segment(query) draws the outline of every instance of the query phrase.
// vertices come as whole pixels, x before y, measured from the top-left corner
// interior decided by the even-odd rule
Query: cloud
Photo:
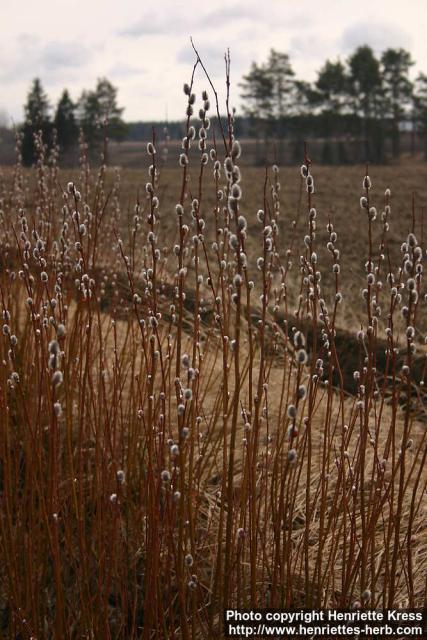
[[[408,48],[412,45],[412,40],[411,36],[398,26],[384,23],[359,22],[352,25],[345,30],[340,41],[340,47],[343,53],[348,53],[362,45],[370,45],[376,52],[380,52],[389,47],[398,48]]]
[[[167,14],[155,14],[152,12],[147,12],[141,16],[141,18],[131,25],[119,31],[118,35],[138,38],[145,35],[163,35],[183,28],[188,27],[188,21],[183,19],[182,15],[175,12],[172,18],[170,10]]]
[[[123,78],[129,78],[133,76],[141,76],[146,72],[141,68],[136,67],[130,65],[125,62],[118,62],[111,66],[106,75],[108,77],[120,79]]]
[[[226,50],[220,46],[212,45],[203,45],[199,46],[195,42],[200,56],[208,72],[214,75],[218,73],[224,73],[225,66],[224,57]],[[196,56],[190,44],[181,48],[176,55],[176,59],[178,63],[184,64],[189,66],[195,64]]]
[[[17,35],[16,40],[19,46],[28,47],[34,46],[38,46],[40,42],[39,36],[35,34],[26,32],[22,32]]]
[[[184,36],[189,35],[193,30],[202,31],[214,30],[224,27],[234,31],[236,27],[246,23],[255,23],[263,21],[264,15],[259,7],[235,4],[228,7],[212,10],[202,14],[197,10],[190,12],[178,6],[170,7],[167,13],[161,13],[145,12],[139,20],[119,31],[120,36],[139,38],[143,36],[162,35],[173,33],[180,33]]]
[[[41,76],[47,80],[60,79],[63,75],[65,80],[64,71],[67,75],[71,70],[80,68],[90,61],[92,54],[87,48],[76,42],[67,42],[51,41],[40,47],[38,38],[34,38],[25,34],[21,34],[17,41],[19,45],[9,64],[4,64],[3,69],[0,73],[0,79],[11,83],[26,76],[31,68],[31,76]]]
[[[90,59],[92,55],[90,51],[79,43],[71,42],[65,42],[53,41],[46,44],[42,49],[38,60],[41,67],[49,71],[66,68],[77,68],[86,64]]]
[[[196,40],[195,45],[206,69],[210,75],[215,76],[225,77],[225,55],[227,51],[227,45],[217,44],[199,44]],[[188,46],[184,46],[176,53],[176,60],[179,64],[183,64],[190,68],[195,63],[196,59],[195,53],[190,44]],[[232,74],[243,65],[246,65],[247,59],[237,47],[230,48]]]
[[[211,11],[203,16],[200,17],[197,23],[199,27],[216,28],[226,25],[232,27],[239,23],[239,27],[242,22],[258,22],[262,17],[259,8],[246,6],[234,5],[228,8],[224,8],[222,7]]]
[[[332,55],[337,50],[332,40],[318,32],[310,32],[302,35],[292,37],[290,41],[289,52],[292,60],[314,60],[322,62],[326,56]],[[319,52],[323,52],[320,57]]]

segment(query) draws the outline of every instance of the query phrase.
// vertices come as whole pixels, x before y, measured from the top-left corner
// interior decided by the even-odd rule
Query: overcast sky
[[[119,89],[119,103],[124,106],[126,120],[181,118],[185,107],[181,86],[189,78],[194,57],[189,40],[192,36],[219,91],[223,86],[223,52],[230,46],[232,61],[232,104],[239,107],[239,90],[237,83],[248,69],[252,60],[264,61],[271,47],[288,52],[297,76],[311,81],[327,57],[345,59],[357,45],[368,43],[378,52],[389,46],[408,48],[417,64],[413,71],[427,70],[427,2],[423,0],[321,0],[307,2],[303,0],[234,0],[211,2],[160,0],[151,3],[146,0],[0,0],[0,111],[17,121],[22,118],[22,106],[32,78],[39,75],[53,105],[66,85],[76,99],[83,88],[92,88],[98,76],[107,76]],[[207,82],[200,76],[195,89],[207,88]]]

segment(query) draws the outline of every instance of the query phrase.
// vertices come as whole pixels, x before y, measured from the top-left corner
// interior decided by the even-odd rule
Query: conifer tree
[[[77,144],[78,138],[78,126],[76,121],[75,112],[76,106],[72,100],[67,89],[65,88],[57,105],[54,121],[54,125],[57,132],[57,138],[60,150],[63,152],[68,150]]]
[[[22,144],[22,156],[24,165],[31,165],[35,160],[34,135],[41,131],[44,143],[49,144],[51,133],[51,124],[49,112],[50,108],[47,96],[44,92],[41,82],[39,78],[35,78],[28,94],[26,103],[24,107],[25,122],[22,128],[23,137]]]

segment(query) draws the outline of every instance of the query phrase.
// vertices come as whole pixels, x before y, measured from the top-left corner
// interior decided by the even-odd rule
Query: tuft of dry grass
[[[38,138],[39,161],[29,175],[18,161],[13,172],[3,176],[0,188],[0,303],[3,327],[0,342],[0,542],[2,555],[0,627],[4,638],[214,638],[220,634],[223,607],[420,607],[426,602],[425,343],[423,260],[425,256],[423,210],[409,200],[404,178],[397,196],[385,189],[388,168],[378,180],[364,168],[355,187],[348,169],[315,174],[307,155],[299,173],[274,166],[262,173],[239,170],[240,145],[233,135],[233,116],[228,111],[227,130],[211,132],[209,96],[203,93],[197,119],[192,81],[186,88],[186,132],[176,171],[161,170],[155,134],[147,146],[147,174],[91,169],[83,141],[79,173],[65,177]]]

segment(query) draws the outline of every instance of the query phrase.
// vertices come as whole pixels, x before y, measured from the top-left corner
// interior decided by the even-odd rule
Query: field
[[[360,305],[360,293],[364,286],[366,278],[362,257],[366,254],[367,231],[366,222],[360,211],[361,184],[366,170],[365,166],[341,167],[316,167],[316,207],[318,211],[318,225],[319,255],[327,255],[326,245],[328,241],[327,224],[331,220],[338,235],[341,253],[342,278],[345,287],[344,324],[341,317],[338,322],[345,328],[357,329],[360,322],[357,312]],[[397,166],[372,166],[369,171],[373,185],[371,193],[373,202],[379,211],[384,207],[384,193],[387,188],[391,189],[393,211],[387,245],[394,260],[398,258],[401,244],[412,224],[413,198],[420,241],[424,243],[427,218],[427,163],[407,161]],[[281,249],[284,254],[293,241],[302,242],[305,234],[306,220],[305,188],[300,178],[298,166],[280,168],[280,197],[282,210],[279,219]],[[258,245],[256,212],[263,204],[265,169],[245,167],[241,178],[242,194],[241,207],[248,220],[249,230],[247,242],[249,260],[253,255],[254,263]],[[176,230],[174,214],[175,198],[180,188],[182,176],[179,169],[165,169],[162,173],[161,187],[162,201],[161,213],[162,225],[169,225],[173,234]],[[122,202],[129,207],[143,187],[144,177],[142,171],[127,169],[121,172],[121,184]],[[209,185],[204,194],[205,208],[212,208],[215,203],[215,192],[213,185]],[[188,187],[189,193],[197,193],[198,174],[189,177]],[[374,226],[379,240],[380,224]],[[324,277],[331,279],[328,273],[323,273]]]
[[[425,607],[427,551],[426,498],[426,332],[423,266],[426,248],[427,164],[407,162],[397,166],[319,168],[302,152],[301,167],[238,168],[245,149],[231,136],[214,146],[209,129],[197,122],[199,149],[187,122],[188,141],[176,168],[161,169],[156,148],[149,142],[144,167],[123,170],[89,166],[83,147],[80,169],[61,171],[40,145],[35,169],[3,169],[0,186],[0,303],[4,326],[0,342],[0,471],[1,505],[0,628],[4,638],[221,638],[223,607],[296,608],[303,607],[394,608]]]

